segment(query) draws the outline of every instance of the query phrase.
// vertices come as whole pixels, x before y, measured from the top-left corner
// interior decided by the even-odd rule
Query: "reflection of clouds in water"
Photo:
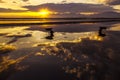
[[[2,28],[4,27],[0,28],[0,32],[1,36],[0,37],[1,41],[2,41],[7,44],[11,44],[12,43],[17,42],[18,39],[26,37],[31,37],[32,36],[31,31],[24,30],[30,27],[27,26],[23,26],[21,27],[16,26],[17,27],[12,27]]]
[[[40,53],[42,52],[38,52],[34,55],[37,56],[44,56],[46,54]]]
[[[2,54],[13,51],[17,49],[15,46],[11,45],[7,45],[4,43],[0,43],[0,54]]]
[[[120,24],[114,24],[116,25],[112,25],[114,26],[109,29],[111,31],[120,31]]]
[[[30,27],[25,27],[27,26],[23,27],[17,27],[5,28],[0,28],[0,33],[8,33],[8,34],[20,32]]]
[[[26,46],[26,48],[29,43],[30,45],[28,46],[29,48],[32,43],[37,43],[39,44],[40,42],[40,46],[42,44],[46,44],[53,43],[53,45],[60,42],[80,42],[81,40],[81,38],[90,38],[92,40],[97,40],[102,41],[102,37],[96,36],[99,35],[95,32],[83,32],[79,33],[75,32],[77,33],[62,32],[54,32],[54,37],[52,41],[46,39],[46,36],[49,35],[47,32],[39,31],[29,31],[25,30],[27,31],[22,31],[18,33],[19,32],[10,33],[6,35],[6,36],[10,38],[9,42],[8,40],[7,43],[11,43],[17,46],[21,46],[22,48],[22,44],[27,44]]]
[[[36,42],[42,42],[40,43],[47,42],[45,43],[50,42],[44,38],[49,34],[46,33],[44,29],[47,28],[54,28],[55,33],[54,34],[54,40],[52,42],[62,40],[64,41],[59,41],[62,42],[73,41],[73,42],[77,42],[77,41],[76,39],[80,36],[81,38],[81,36],[86,38],[86,36],[92,36],[90,35],[90,32],[83,33],[81,32],[88,31],[95,31],[99,29],[99,25],[102,26],[102,24],[104,25],[108,25],[108,23],[82,23],[80,24],[72,24],[56,25],[41,25],[26,26],[7,28],[1,28],[0,30],[3,32],[0,32],[2,36],[3,35],[8,36],[10,40],[8,41],[7,42],[8,42],[12,43],[12,42],[16,44],[14,45],[18,44],[19,47],[19,45],[22,46],[21,44],[25,44],[29,45],[27,43],[33,44],[31,43]],[[95,36],[94,35],[94,39],[102,40],[102,38]],[[6,40],[8,40],[8,38],[7,38],[7,37],[3,39]],[[95,33],[91,33],[92,34],[97,34]],[[63,31],[65,30],[65,32],[61,32]],[[70,32],[72,31],[72,33],[68,33]],[[90,38],[93,39],[93,37]],[[7,41],[4,41],[5,43]],[[76,41],[74,41],[73,40],[74,38],[74,40]],[[12,37],[9,37],[10,36]],[[14,37],[16,38],[13,38]],[[80,39],[79,40],[80,42]]]
[[[44,35],[39,35],[37,32],[36,35],[32,35],[36,38],[34,39],[38,39],[39,42],[38,43],[33,45],[33,47],[39,46],[43,46],[47,45],[56,46],[56,44],[63,42],[75,43],[80,42],[83,40],[81,39],[87,38],[91,40],[103,41],[103,37],[97,35],[99,34],[96,32],[91,32],[77,33],[71,33],[57,32],[54,33],[54,39],[52,40],[48,40],[42,37],[46,36],[45,35],[44,31],[43,34]],[[39,36],[41,37],[38,37]]]
[[[50,43],[42,48],[41,49],[42,51],[48,53],[46,54],[51,55],[59,57],[62,59],[63,63],[66,63],[63,66],[63,70],[67,73],[74,75],[77,78],[75,79],[86,80],[91,80],[89,79],[96,80],[111,80],[115,79],[118,80],[119,76],[118,77],[119,69],[118,64],[115,63],[118,62],[119,62],[118,55],[120,59],[119,51],[118,47],[115,46],[118,45],[117,42],[113,43],[111,43],[111,38],[113,39],[115,38],[109,37],[109,39],[106,39],[101,42],[99,39],[95,38],[89,39],[91,38],[86,39],[82,39],[82,41],[80,42],[75,42],[77,43],[71,42],[60,42],[53,46],[49,45]],[[117,49],[114,48],[116,47]]]
[[[24,65],[26,66],[22,66],[18,64],[29,56],[30,55],[26,55],[21,57],[20,57],[16,59],[11,59],[11,57],[9,56],[5,56],[1,57],[0,62],[0,80],[7,80],[8,77],[17,71],[21,71],[25,70],[28,66]]]
[[[55,32],[54,34],[54,38],[53,40],[49,40],[45,39],[47,33],[43,31],[33,31],[21,30],[21,32],[20,34],[21,36],[23,31],[23,36],[28,33],[32,34],[32,36],[30,38],[26,37],[21,39],[20,38],[18,42],[22,43],[20,46],[22,45],[23,48],[25,48],[25,51],[22,51],[16,54],[15,56],[28,53],[27,52],[25,46],[27,46],[32,47],[27,44],[34,43],[32,44],[34,48],[38,48],[39,45],[40,47],[41,48],[37,51],[36,51],[37,49],[34,51],[33,52],[35,56],[40,56],[42,57],[48,55],[58,57],[62,60],[62,67],[61,67],[67,74],[71,74],[74,75],[74,78],[84,80],[91,80],[89,79],[96,80],[120,80],[116,78],[118,78],[118,74],[120,71],[119,65],[120,61],[119,60],[120,56],[119,52],[120,54],[119,48],[120,40],[118,36],[119,36],[119,32],[109,33],[108,32],[108,36],[104,37],[105,38],[98,36],[98,32],[80,32],[76,33],[62,32]],[[10,66],[14,64],[19,63],[19,59],[12,59],[6,58],[0,66],[1,70],[9,68],[9,66]],[[16,34],[18,32],[11,32],[15,30],[11,30],[8,36],[19,36],[19,34],[17,35],[12,34],[14,33]],[[119,26],[117,28],[115,27],[110,28],[113,30],[115,30],[112,28],[116,28],[116,30],[119,30]],[[32,48],[31,48],[27,50],[30,52],[34,49]],[[88,24],[88,26],[91,25],[93,24]],[[18,47],[18,45],[20,44],[16,43]],[[17,67],[17,68],[22,69],[22,68]],[[20,59],[21,62],[23,60],[21,59]],[[7,36],[6,32],[4,32]],[[66,26],[69,27],[69,26],[70,25]],[[5,35],[2,33],[1,33],[1,34]],[[4,63],[5,65],[2,64]],[[18,31],[19,33],[19,30]],[[23,53],[24,52],[26,53]]]
[[[4,44],[0,44],[0,80],[7,80],[8,77],[17,71],[21,71],[25,70],[28,66],[24,65],[26,66],[23,65],[22,67],[19,63],[31,55],[32,54],[25,55],[21,57],[19,57],[15,59],[11,58],[13,57],[7,54],[8,53],[9,53],[16,50],[17,51],[15,46],[11,45]]]
[[[6,70],[12,65],[18,64],[19,63],[28,56],[24,56],[17,59],[11,59],[10,56],[5,56],[4,58],[3,56],[0,64],[0,72],[2,72]]]

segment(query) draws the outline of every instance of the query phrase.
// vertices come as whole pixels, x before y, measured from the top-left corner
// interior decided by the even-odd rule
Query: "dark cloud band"
[[[107,1],[108,4],[113,5],[120,5],[120,0],[111,0]]]
[[[88,4],[76,3],[62,4],[58,4],[50,3],[48,4],[44,4],[36,6],[28,6],[24,7],[27,8],[31,11],[37,11],[42,8],[47,8],[54,11],[59,12],[69,12],[73,13],[82,12],[100,12],[113,11],[114,9],[112,7],[103,5],[101,4],[97,5],[99,4]]]

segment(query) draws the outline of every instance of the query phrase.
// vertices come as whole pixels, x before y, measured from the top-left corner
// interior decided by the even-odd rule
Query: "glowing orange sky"
[[[1,0],[0,4],[0,8],[10,9],[15,10],[27,10],[27,8],[22,7],[25,6],[31,6],[38,5],[46,3],[80,3],[89,4],[87,3],[92,4],[105,4],[106,5],[108,1],[110,1],[109,2],[113,0],[31,0],[26,1],[18,0]],[[120,10],[120,6],[119,8],[116,8]]]
[[[33,11],[26,7],[24,6],[37,6],[45,3],[49,3],[62,4],[76,3],[80,3],[88,5],[88,4],[97,5],[101,5],[102,7],[102,4],[105,8],[105,6],[108,7],[113,8],[113,12],[116,11],[114,12],[120,13],[120,4],[112,5],[108,4],[110,3],[115,0],[25,0],[27,1],[19,0],[0,0],[0,16],[4,17],[8,17],[12,15],[21,17],[25,17],[26,15],[32,17],[30,16],[37,17],[42,17],[48,15],[49,12],[46,13],[46,12],[40,12],[39,7],[37,11]],[[78,14],[87,15],[92,15],[97,13],[99,12],[94,12],[88,10],[88,11],[81,12],[81,11],[74,14],[80,13]],[[51,11],[50,14],[70,14],[69,10],[68,12],[55,12]],[[93,7],[95,6],[92,6],[93,9],[96,7],[98,6]],[[88,7],[83,8],[85,9]],[[7,10],[7,12],[4,11]],[[45,15],[43,13],[47,14]]]

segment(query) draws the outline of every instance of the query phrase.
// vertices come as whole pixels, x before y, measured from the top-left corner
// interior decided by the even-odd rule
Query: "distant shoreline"
[[[117,20],[115,19],[120,20],[120,18],[101,18],[103,17],[99,18],[73,18],[69,17],[67,18],[0,18],[0,20],[8,20],[6,19],[10,20],[8,19],[13,20],[17,20],[15,19],[20,20],[27,20],[25,19],[30,20],[41,20],[45,19],[50,20],[75,20],[88,19],[88,20],[91,19],[104,19],[102,20],[108,19],[112,19]]]
[[[14,23],[15,22],[11,23],[0,23],[0,26],[17,26],[20,25],[18,26],[32,25],[42,25],[49,24],[47,25],[58,24],[71,24],[84,23],[94,23],[107,22],[120,22],[120,19],[101,19],[103,20],[99,19],[101,20],[96,19],[98,20],[94,19],[89,20],[91,19],[87,20],[83,20],[79,21],[80,20],[76,21],[72,21],[68,20],[64,21],[55,21],[41,22],[29,22],[31,23],[27,22],[19,22],[19,20],[17,24],[16,22]],[[23,21],[24,21],[24,20],[23,19]]]

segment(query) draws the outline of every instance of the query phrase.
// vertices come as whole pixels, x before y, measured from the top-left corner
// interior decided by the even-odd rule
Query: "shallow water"
[[[49,24],[43,25],[39,25],[17,26],[1,26],[0,29],[0,42],[3,46],[7,44],[15,46],[17,50],[3,54],[2,55],[3,59],[1,60],[0,67],[0,80],[53,80],[119,80],[120,66],[120,49],[119,51],[120,43],[120,24],[115,22],[101,22],[97,23],[90,23],[68,24],[59,24],[47,25]],[[99,32],[101,26],[107,28],[101,33],[105,35],[100,35]]]

